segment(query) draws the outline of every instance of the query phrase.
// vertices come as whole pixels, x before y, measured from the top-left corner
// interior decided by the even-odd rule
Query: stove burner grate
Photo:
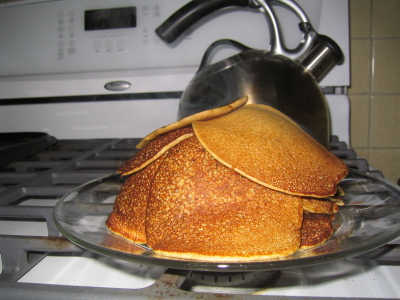
[[[153,295],[159,297],[161,292],[176,292],[175,298],[189,299],[197,297],[195,293],[185,291],[180,288],[191,272],[180,270],[168,270],[159,278],[155,284],[147,288],[135,290],[62,286],[41,285],[16,282],[49,253],[68,253],[72,255],[86,251],[63,238],[54,225],[52,218],[52,211],[55,204],[62,196],[78,186],[92,180],[112,173],[136,152],[134,147],[140,139],[92,139],[90,140],[59,140],[56,144],[45,150],[30,157],[10,164],[0,168],[0,222],[13,221],[19,222],[28,221],[44,224],[48,234],[41,236],[30,234],[10,233],[0,234],[0,250],[2,266],[2,271],[0,275],[0,287],[2,294],[11,298],[17,294],[26,293],[28,299],[37,298],[59,298],[60,294],[65,293],[67,299],[84,299],[82,295],[88,299],[96,296],[100,299],[105,299],[111,297],[121,299],[135,297],[149,299]],[[348,149],[346,144],[339,141],[336,137],[332,137],[332,152],[344,161],[348,166],[374,175],[383,177],[382,173],[376,170],[370,170],[366,160],[358,158],[352,149]],[[376,260],[400,262],[400,246],[395,242],[362,255],[358,258]],[[231,282],[249,275],[245,273],[218,277],[217,281]],[[272,280],[277,273],[257,276],[252,284],[256,285],[265,279]],[[206,274],[207,280],[215,281],[215,274]],[[198,274],[193,272],[189,280],[198,280]],[[233,295],[231,299],[245,299],[240,295]],[[236,285],[241,285],[241,280],[237,280]]]

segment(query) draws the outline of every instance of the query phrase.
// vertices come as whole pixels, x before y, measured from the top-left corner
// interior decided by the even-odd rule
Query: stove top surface
[[[82,292],[88,299],[96,294],[100,299],[122,299],[134,296],[147,299],[157,295],[166,298],[170,297],[186,299],[198,297],[200,292],[207,294],[210,299],[219,295],[214,293],[233,293],[232,299],[263,298],[270,296],[334,297],[400,298],[400,291],[395,281],[400,275],[400,241],[396,241],[352,259],[343,260],[304,268],[281,270],[279,277],[269,288],[243,289],[224,287],[213,287],[203,286],[201,282],[193,283],[191,271],[173,270],[155,266],[149,266],[101,256],[82,249],[61,236],[54,224],[52,217],[53,207],[61,197],[81,184],[112,173],[137,151],[134,147],[140,139],[88,139],[86,140],[59,140],[47,149],[30,157],[13,162],[0,169],[0,248],[2,267],[0,278],[0,288],[11,298],[18,294],[23,298],[46,297],[56,296],[67,299],[82,299]],[[345,162],[349,167],[383,177],[379,171],[370,170],[366,160],[358,158],[352,149],[348,149],[346,144],[333,137],[331,151]]]

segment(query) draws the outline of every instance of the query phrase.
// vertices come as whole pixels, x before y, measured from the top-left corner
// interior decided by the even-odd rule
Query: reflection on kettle
[[[290,117],[325,147],[329,147],[330,141],[330,127],[329,112],[326,100],[317,82],[321,80],[336,64],[342,63],[343,55],[338,45],[330,38],[316,33],[302,9],[293,0],[281,0],[273,2],[287,7],[294,11],[301,21],[299,27],[303,34],[302,42],[294,49],[286,49],[283,44],[274,12],[268,0],[212,0],[208,1],[192,1],[177,11],[161,25],[157,28],[156,33],[167,42],[171,43],[185,30],[203,17],[218,9],[234,6],[239,6],[257,9],[266,14],[270,26],[271,38],[270,51],[252,49],[236,41],[228,40],[219,40],[210,45],[203,57],[198,71],[185,90],[179,103],[178,120],[187,116],[201,111],[226,105],[244,96],[248,96],[248,103],[258,103],[272,106]],[[218,47],[227,45],[237,48],[242,52],[213,64],[208,64],[210,56]]]

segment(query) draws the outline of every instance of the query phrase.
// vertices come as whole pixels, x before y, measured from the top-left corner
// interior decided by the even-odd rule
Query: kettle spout
[[[336,42],[330,38],[324,35],[318,35],[314,43],[312,48],[301,57],[299,58],[299,62],[305,69],[311,73],[318,82],[322,80],[327,73],[336,65],[342,64],[344,60],[344,55],[340,48]]]

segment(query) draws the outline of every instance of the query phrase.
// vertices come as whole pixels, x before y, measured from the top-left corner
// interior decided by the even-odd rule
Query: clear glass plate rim
[[[400,226],[391,234],[381,238],[381,240],[373,246],[367,248],[363,245],[357,246],[351,249],[343,250],[338,253],[330,253],[318,255],[310,257],[276,260],[252,261],[230,262],[219,262],[203,260],[191,260],[180,259],[172,257],[165,257],[154,255],[154,252],[146,251],[143,255],[139,255],[108,248],[87,241],[75,233],[65,229],[62,223],[63,221],[59,219],[58,213],[61,205],[72,193],[77,192],[89,185],[119,177],[119,174],[110,174],[83,184],[65,195],[61,198],[55,207],[53,213],[53,219],[56,226],[65,237],[77,245],[91,251],[99,254],[121,259],[148,264],[184,269],[201,270],[207,271],[212,270],[238,271],[243,270],[272,270],[312,265],[331,261],[361,254],[374,249],[396,238],[400,235]],[[367,178],[372,178],[382,183],[391,190],[398,192],[400,196],[400,189],[388,180],[370,175],[366,173],[351,169],[349,173],[350,174]],[[135,244],[137,246],[143,248],[141,245]],[[343,182],[350,179],[345,178]],[[296,253],[304,251],[302,250]]]

